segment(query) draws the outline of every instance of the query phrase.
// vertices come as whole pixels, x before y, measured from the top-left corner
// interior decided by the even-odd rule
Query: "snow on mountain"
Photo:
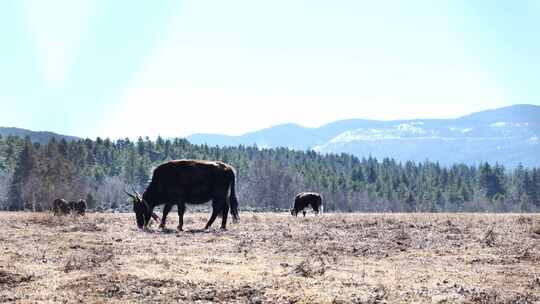
[[[187,138],[194,143],[204,143],[212,145],[257,145],[261,147],[287,147],[300,150],[311,149],[321,153],[350,153],[360,157],[373,156],[379,158],[390,157],[402,161],[411,160],[421,162],[427,159],[446,165],[458,163],[476,164],[481,161],[499,162],[509,167],[514,167],[521,163],[526,166],[540,166],[540,106],[526,105],[517,105],[509,107],[475,113],[455,119],[423,119],[392,121],[381,121],[354,119],[334,122],[318,128],[306,128],[295,124],[282,125],[238,136],[225,136],[209,134],[198,134]]]

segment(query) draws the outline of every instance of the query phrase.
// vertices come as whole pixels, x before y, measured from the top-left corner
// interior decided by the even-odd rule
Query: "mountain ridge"
[[[269,148],[284,147],[296,150],[312,150],[322,153],[349,153],[361,158],[371,156],[380,159],[387,157],[402,161],[411,161],[422,162],[426,160],[437,161],[444,165],[459,163],[475,165],[482,161],[497,162],[511,168],[521,164],[525,166],[540,167],[540,106],[522,104],[477,112],[451,119],[407,119],[386,121],[354,118],[331,122],[315,128],[306,127],[293,123],[281,124],[236,136],[206,133],[197,133],[186,137],[191,143],[223,146],[256,145],[260,148]],[[45,131],[35,131],[12,127],[0,127],[0,136],[29,136],[33,142],[47,143],[51,138],[71,140],[78,140],[82,138]]]
[[[81,138],[74,136],[59,134],[54,132],[46,131],[35,131],[27,129],[14,127],[0,127],[0,136],[5,137],[11,136],[15,136],[23,138],[29,136],[31,141],[36,142],[43,144],[48,142],[52,138],[59,140],[64,139],[70,141],[82,139]]]
[[[283,124],[236,136],[228,136],[200,133],[191,135],[186,138],[192,143],[224,146],[239,145],[256,145],[263,148],[285,147],[297,150],[314,150],[321,153],[350,153],[359,157],[373,156],[379,158],[390,157],[402,161],[410,160],[423,161],[427,159],[449,165],[458,162],[476,164],[481,161],[499,162],[513,168],[521,163],[528,166],[540,166],[540,145],[537,140],[540,135],[540,106],[523,104],[477,112],[451,119],[407,119],[386,121],[365,119],[348,119],[331,122],[316,128],[303,127],[297,124]]]

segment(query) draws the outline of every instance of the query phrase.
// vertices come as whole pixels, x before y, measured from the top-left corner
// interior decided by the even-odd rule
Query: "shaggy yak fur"
[[[312,207],[316,214],[322,213],[323,211],[322,197],[319,193],[307,192],[303,192],[296,195],[293,208],[291,210],[291,214],[296,217],[301,210],[304,216],[306,215],[306,211],[304,209],[309,206]]]
[[[212,225],[218,215],[222,217],[221,229],[226,229],[227,217],[229,209],[235,223],[238,219],[238,203],[235,192],[235,172],[233,167],[225,163],[218,161],[186,160],[174,160],[162,164],[154,170],[151,182],[141,197],[137,192],[133,194],[127,193],[133,200],[133,207],[136,217],[137,227],[142,228],[147,226],[151,217],[158,221],[158,217],[153,211],[156,206],[165,204],[160,226],[164,230],[166,223],[166,218],[172,207],[176,205],[178,209],[179,223],[178,230],[182,230],[183,224],[183,217],[187,204],[203,204],[212,200],[212,214],[204,229],[207,229]]]

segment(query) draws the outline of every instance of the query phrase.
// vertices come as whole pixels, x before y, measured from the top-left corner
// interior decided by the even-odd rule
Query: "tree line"
[[[134,188],[142,192],[150,180],[153,168],[167,160],[184,158],[193,159],[221,160],[234,166],[237,171],[237,191],[242,210],[282,210],[290,208],[295,194],[301,191],[315,191],[323,194],[326,211],[359,212],[454,212],[477,211],[506,212],[528,212],[540,210],[540,169],[519,167],[509,171],[499,164],[480,163],[477,167],[460,164],[444,167],[435,162],[426,161],[421,163],[410,162],[400,163],[388,158],[379,160],[369,156],[361,158],[346,154],[319,154],[313,151],[296,151],[285,148],[261,149],[255,146],[215,147],[204,145],[193,145],[183,138],[165,139],[158,137],[154,142],[145,137],[134,141],[127,139],[115,140],[105,139],[69,141],[52,139],[46,144],[34,143],[29,138],[9,137],[0,137],[0,210],[29,210],[40,211],[49,209],[53,200],[60,197],[68,199],[86,199],[90,209],[101,210],[125,210],[129,208],[124,191]]]

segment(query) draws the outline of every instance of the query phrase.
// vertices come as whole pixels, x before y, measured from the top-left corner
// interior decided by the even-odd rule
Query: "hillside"
[[[515,167],[520,163],[528,167],[540,166],[540,106],[530,105],[515,105],[509,107],[484,111],[453,119],[423,119],[384,121],[353,119],[338,121],[316,128],[308,128],[293,124],[280,125],[239,136],[227,136],[215,134],[195,134],[188,137],[191,143],[225,146],[244,145],[256,145],[260,147],[286,147],[299,150],[311,149],[323,153],[349,153],[359,157],[373,156],[379,159],[389,157],[403,162],[409,160],[421,162],[427,159],[446,165],[461,163],[476,165],[482,161],[497,162],[511,168]]]

